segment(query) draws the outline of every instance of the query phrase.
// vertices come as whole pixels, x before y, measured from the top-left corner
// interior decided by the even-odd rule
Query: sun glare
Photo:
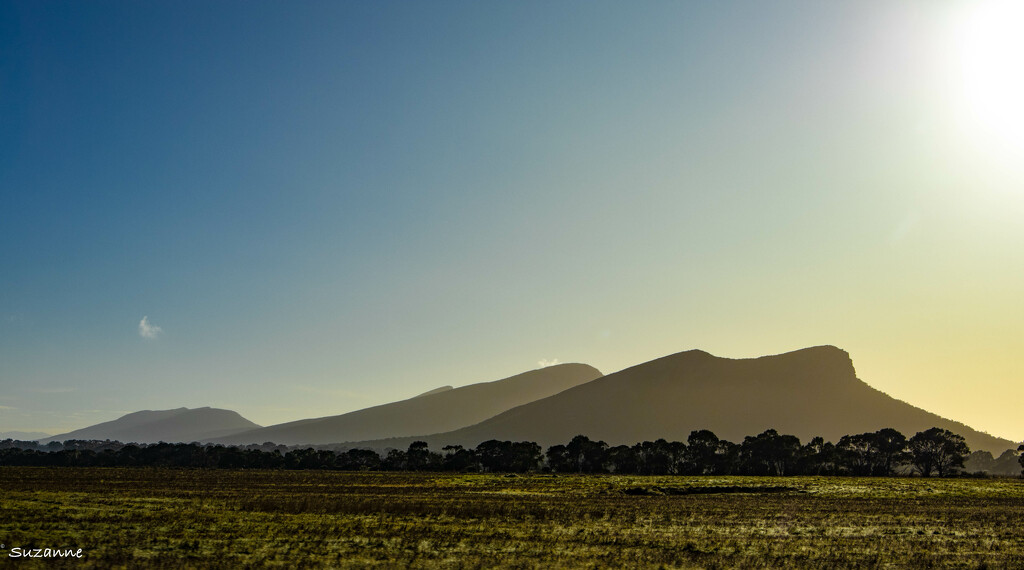
[[[1024,2],[1017,0],[993,0],[968,4],[965,12],[957,20],[956,48],[958,59],[955,80],[959,83],[966,129],[976,138],[980,151],[1008,165],[1013,164],[1019,169],[1024,158]]]

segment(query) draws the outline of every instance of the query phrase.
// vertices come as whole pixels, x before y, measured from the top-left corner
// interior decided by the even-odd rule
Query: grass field
[[[1018,479],[800,478],[492,475],[307,471],[227,471],[1,467],[0,476],[0,567],[85,567],[389,567],[548,567],[935,568],[1024,568],[1024,481]],[[11,559],[13,548],[83,548],[83,559]]]

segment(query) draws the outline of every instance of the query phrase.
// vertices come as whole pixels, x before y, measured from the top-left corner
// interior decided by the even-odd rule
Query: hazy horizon
[[[750,358],[828,344],[849,351],[860,379],[895,398],[999,437],[1021,441],[1024,268],[1024,107],[1023,42],[1013,24],[1024,18],[1024,7],[1008,0],[984,2],[446,3],[75,3],[11,1],[0,5],[0,429],[62,433],[143,409],[228,408],[261,425],[332,415],[415,396],[436,387],[497,380],[554,362],[587,363],[607,374],[676,352],[697,348],[725,358]]]

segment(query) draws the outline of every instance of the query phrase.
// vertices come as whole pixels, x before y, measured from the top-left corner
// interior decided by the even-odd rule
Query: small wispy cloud
[[[138,324],[138,332],[141,337],[147,339],[156,339],[162,332],[161,327],[151,324],[148,320],[148,316],[144,316]]]
[[[1,405],[0,406],[0,410],[16,410],[17,408],[9,406]]]
[[[543,368],[556,365],[561,363],[557,357],[553,359],[543,359],[538,361],[537,364],[540,368]]]

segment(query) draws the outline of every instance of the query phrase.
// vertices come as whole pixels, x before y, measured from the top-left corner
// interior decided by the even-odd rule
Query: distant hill
[[[50,434],[42,432],[12,431],[0,432],[0,440],[9,439],[24,441],[36,441],[50,436]]]
[[[447,391],[455,389],[451,385],[447,385],[445,386],[439,387],[429,391],[422,393],[414,397],[422,397],[431,395]]]
[[[241,444],[271,442],[288,445],[307,444],[322,444],[410,435],[421,433],[436,433],[468,426],[520,405],[552,395],[602,376],[598,370],[585,364],[562,364],[524,373],[506,379],[451,389],[437,389],[413,398],[334,416],[290,422],[213,439],[217,443]]]
[[[41,443],[77,439],[116,440],[121,442],[152,443],[163,441],[168,443],[181,442],[187,443],[227,435],[260,427],[233,411],[206,407],[192,409],[184,408],[154,411],[148,410],[131,413],[115,420],[98,424],[70,432],[46,438]]]
[[[799,437],[803,443],[816,435],[835,442],[842,436],[893,427],[908,437],[936,425],[964,436],[971,449],[999,453],[1018,444],[992,436],[895,399],[857,379],[849,354],[833,346],[820,346],[779,355],[748,359],[725,359],[697,350],[671,355],[614,373],[555,395],[514,408],[475,425],[436,435],[425,430],[417,437],[359,442],[353,445],[381,448],[392,447],[403,449],[414,440],[424,440],[435,450],[452,443],[473,447],[486,440],[534,441],[544,446],[567,443],[577,433],[615,445],[658,439],[684,441],[692,430],[709,429],[724,439],[736,442],[770,428]]]

